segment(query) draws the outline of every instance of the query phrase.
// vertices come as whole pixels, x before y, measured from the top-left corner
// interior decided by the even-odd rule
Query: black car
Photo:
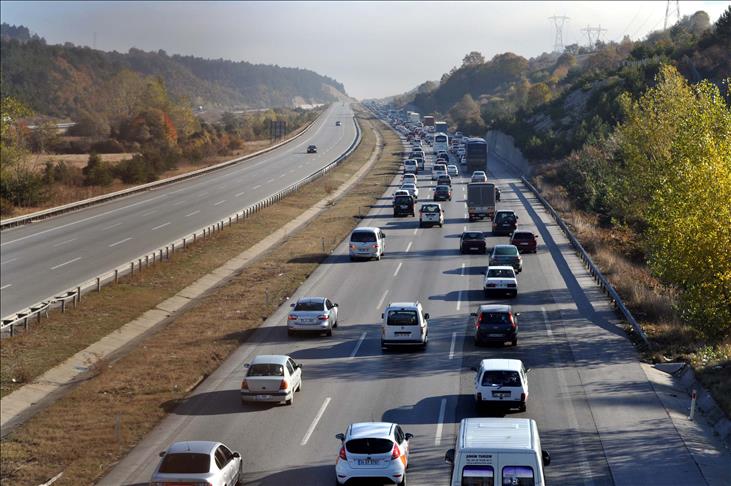
[[[409,216],[407,215],[415,216],[414,199],[410,196],[396,196],[393,201],[393,213],[394,217],[401,216]]]
[[[442,175],[438,176],[437,181],[436,180],[437,185],[446,185],[451,186],[452,182],[451,177],[448,175]]]
[[[464,231],[460,237],[460,253],[477,252],[482,254],[486,253],[486,239],[483,233],[478,231]]]
[[[492,233],[495,235],[510,235],[517,227],[517,222],[518,218],[512,210],[501,210],[496,212],[492,224]]]
[[[514,313],[511,306],[507,305],[481,305],[477,313],[470,314],[475,318],[475,330],[474,341],[477,346],[490,342],[503,344],[509,341],[513,346],[517,346],[518,338],[518,317],[521,313]]]
[[[452,197],[452,193],[450,185],[437,185],[434,190],[433,201],[442,201],[446,200],[451,201]]]
[[[309,145],[307,148],[307,153],[317,153],[317,146],[315,145]]]

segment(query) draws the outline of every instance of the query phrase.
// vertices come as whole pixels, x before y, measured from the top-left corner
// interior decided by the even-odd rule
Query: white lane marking
[[[199,195],[200,198],[202,198],[208,195],[208,194],[207,190],[206,192],[204,192],[200,194]]]
[[[1,243],[0,246],[3,246],[20,241],[30,238],[53,231],[54,231],[104,216],[121,210],[130,208],[141,204],[148,203],[154,200],[164,197],[164,194],[146,200],[137,202],[92,216],[75,221],[59,226],[40,231],[36,233],[12,240]]]
[[[395,278],[399,272],[402,266],[402,262],[399,262],[395,271],[393,275]]]
[[[245,192],[240,192],[236,194],[235,193],[235,197],[239,197],[245,194]]]
[[[141,216],[147,216],[156,212],[157,212],[157,209],[152,209],[154,210],[147,211],[141,214]]]
[[[286,174],[284,173],[280,175],[279,178],[282,178],[286,177]]]
[[[441,402],[440,407],[439,415],[436,430],[434,444],[436,446],[440,446],[443,426],[445,416],[446,406],[446,398],[442,398]]]
[[[15,257],[17,258],[13,258],[0,263],[0,265],[4,265],[5,264],[10,263],[17,260],[19,258]]]
[[[110,248],[121,244],[131,240],[133,238],[129,237],[109,245]]]
[[[462,291],[461,288],[458,294],[458,300],[456,306],[456,310],[459,311],[461,307],[462,297]],[[461,263],[461,269],[460,276],[464,277],[465,273],[465,263]]]
[[[118,222],[118,223],[113,224],[109,226],[102,228],[102,231],[108,230],[118,226],[122,224],[122,222]]]
[[[463,227],[463,231],[467,231],[467,227],[465,224]]]
[[[188,189],[184,187],[179,189],[178,189],[174,191],[171,191],[165,194],[167,195],[174,194],[185,190]]]
[[[543,315],[544,322],[546,327],[546,332],[549,337],[552,337],[553,335],[552,329],[548,317],[545,307],[541,307],[541,311]]]
[[[356,356],[359,349],[366,336],[367,332],[364,331],[357,342],[356,345],[350,355],[350,358],[354,358]]]
[[[389,291],[387,290],[385,290],[377,305],[377,309],[381,309],[381,307]]]
[[[167,222],[160,225],[154,227],[150,230],[154,231],[158,229],[160,229],[167,226],[171,224],[170,222]]]
[[[252,188],[255,190],[262,187],[262,185],[257,185]]]
[[[176,206],[184,204],[187,201],[184,199],[179,201],[178,201],[174,203],[173,202],[173,206]]]
[[[409,243],[406,248],[405,252],[409,252],[409,250],[410,250],[412,246],[412,242],[409,242]]]
[[[456,341],[457,332],[453,332],[451,342],[449,355],[449,359],[453,359],[454,358],[454,354]]]
[[[53,247],[57,247],[77,240],[77,238],[71,238],[73,239],[66,240],[53,245]]]
[[[316,415],[301,442],[301,446],[306,445],[319,421],[324,413],[332,398],[327,396],[323,404]]]
[[[223,201],[219,201],[213,204],[213,206],[218,206],[226,202],[225,200],[221,200]]]
[[[73,259],[63,263],[49,268],[52,270],[54,270],[62,267],[75,262],[81,259],[81,257],[77,257]]]
[[[5,285],[1,287],[0,286],[0,290],[3,290],[12,286],[12,284],[7,284]]]
[[[273,178],[271,179],[270,179],[265,182],[270,183],[274,182],[274,179]]]
[[[185,215],[185,217],[189,217],[194,215],[200,213],[200,210],[195,210],[197,211],[194,211]]]
[[[418,231],[419,228],[415,228],[413,234],[416,235]]]

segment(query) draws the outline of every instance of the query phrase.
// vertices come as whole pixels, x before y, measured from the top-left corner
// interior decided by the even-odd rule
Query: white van
[[[351,234],[349,245],[349,255],[351,261],[362,258],[369,259],[373,258],[380,260],[384,253],[385,249],[385,235],[381,229],[377,227],[357,227]]]
[[[461,421],[455,449],[448,450],[444,460],[452,465],[451,486],[497,486],[518,484],[522,486],[545,486],[543,467],[550,465],[550,453],[542,450],[536,422],[532,419],[518,418],[468,418]]]
[[[423,313],[422,305],[418,302],[401,302],[391,303],[382,314],[383,319],[381,337],[381,347],[384,349],[393,345],[415,345],[425,349],[428,342],[428,325],[429,313]]]
[[[418,173],[418,164],[416,160],[414,159],[406,159],[403,163],[403,168],[404,174],[410,173],[414,174]]]
[[[489,406],[509,408],[517,408],[525,412],[529,393],[527,372],[521,360],[513,359],[483,359],[479,367],[474,369],[475,373],[475,401],[478,408]]]

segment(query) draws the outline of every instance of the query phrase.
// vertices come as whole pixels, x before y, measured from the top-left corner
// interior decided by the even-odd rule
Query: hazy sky
[[[664,26],[666,2],[321,2],[21,2],[1,1],[0,16],[3,22],[24,25],[51,43],[71,42],[104,50],[126,51],[131,47],[181,54],[308,68],[343,82],[349,94],[358,98],[387,96],[409,90],[425,80],[437,80],[453,66],[459,65],[466,52],[478,50],[488,58],[508,50],[528,58],[553,49],[555,28],[548,16],[570,16],[563,29],[564,44],[587,43],[582,28],[602,26],[602,40],[620,40],[626,33],[634,40]],[[680,16],[704,9],[714,22],[731,2],[725,1],[680,1]]]

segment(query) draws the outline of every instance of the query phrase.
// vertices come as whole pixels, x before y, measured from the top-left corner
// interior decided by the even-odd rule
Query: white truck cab
[[[550,454],[542,450],[536,422],[532,419],[520,418],[468,418],[461,421],[455,447],[447,451],[444,460],[452,465],[451,486],[460,486],[466,484],[477,486],[485,486],[518,484],[522,486],[545,486],[543,467],[550,465]]]
[[[419,346],[424,350],[428,342],[428,324],[429,314],[423,312],[422,305],[418,302],[398,302],[389,304],[382,314],[382,320],[381,346],[384,350],[390,346]]]

